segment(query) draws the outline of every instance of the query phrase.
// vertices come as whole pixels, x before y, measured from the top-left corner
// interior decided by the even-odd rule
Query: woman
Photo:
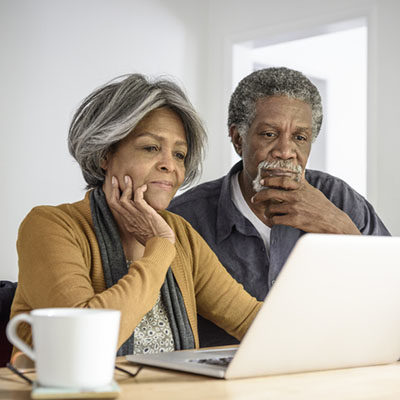
[[[34,208],[21,224],[17,244],[19,259],[19,283],[12,308],[11,316],[36,308],[49,307],[82,307],[120,309],[121,320],[118,355],[146,352],[156,352],[199,347],[196,312],[219,325],[237,338],[241,339],[261,306],[225,270],[205,242],[189,224],[180,217],[165,210],[180,186],[189,184],[198,176],[205,138],[205,132],[197,115],[182,91],[174,83],[164,80],[150,82],[143,75],[133,74],[112,82],[97,90],[87,97],[74,115],[69,133],[69,149],[81,168],[89,190],[82,201],[55,207],[43,206]],[[29,327],[21,324],[19,335],[28,342],[32,339]]]

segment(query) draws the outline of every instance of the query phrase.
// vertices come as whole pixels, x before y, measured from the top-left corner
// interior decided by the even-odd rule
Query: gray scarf
[[[119,234],[117,225],[109,208],[102,188],[97,188],[90,192],[90,205],[94,228],[99,246],[102,261],[105,283],[107,288],[112,286],[128,272],[125,256]],[[175,350],[189,349],[194,348],[194,339],[184,304],[182,295],[170,267],[166,273],[166,278],[160,290],[162,299],[167,311],[174,340]],[[117,354],[119,356],[129,354],[133,354],[134,348],[134,332],[120,348]]]

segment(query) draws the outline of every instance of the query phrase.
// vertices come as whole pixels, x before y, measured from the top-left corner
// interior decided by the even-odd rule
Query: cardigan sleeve
[[[17,244],[19,259],[19,298],[32,309],[47,307],[76,307],[116,309],[121,311],[119,346],[129,337],[142,318],[154,305],[168,269],[175,256],[175,247],[169,240],[162,238],[152,238],[146,244],[144,256],[130,266],[128,273],[109,289],[96,293],[93,286],[91,272],[93,260],[88,238],[73,219],[55,207],[39,207],[32,210],[21,224]],[[21,337],[29,340],[30,332],[20,332]]]
[[[192,243],[193,259],[193,276],[198,313],[202,316],[210,320],[236,338],[241,340],[261,307],[262,303],[248,293],[226,270],[220,262],[215,254],[201,236],[187,223],[188,225],[190,239]]]

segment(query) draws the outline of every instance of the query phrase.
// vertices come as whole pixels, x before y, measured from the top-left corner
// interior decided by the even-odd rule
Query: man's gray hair
[[[242,79],[233,93],[230,99],[228,121],[228,128],[235,124],[241,136],[246,134],[255,117],[256,109],[256,103],[258,99],[273,96],[285,96],[302,101],[310,105],[312,110],[312,140],[314,141],[319,133],[322,122],[323,114],[321,98],[317,88],[312,84],[310,80],[300,72],[283,67],[277,68],[266,68],[254,72]]]
[[[162,78],[152,80],[140,74],[129,74],[115,79],[91,93],[82,103],[75,113],[70,126],[68,138],[68,144],[69,150],[80,166],[88,188],[94,188],[102,185],[105,178],[105,172],[100,166],[102,161],[110,150],[120,141],[126,137],[148,113],[161,107],[167,107],[178,114],[181,119],[185,130],[188,147],[188,151],[185,161],[186,172],[183,186],[189,185],[200,175],[206,140],[206,134],[202,122],[183,91],[172,81]]]

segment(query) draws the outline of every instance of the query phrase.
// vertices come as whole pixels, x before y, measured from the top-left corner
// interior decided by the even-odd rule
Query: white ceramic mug
[[[85,389],[92,389],[110,384],[113,378],[118,338],[120,318],[120,311],[102,309],[60,308],[34,309],[28,314],[19,314],[9,321],[6,332],[10,342],[22,351],[35,362],[37,380],[40,385],[54,387],[63,387]],[[31,325],[32,333],[33,348],[28,345],[17,336],[17,327],[20,322],[26,322]]]

